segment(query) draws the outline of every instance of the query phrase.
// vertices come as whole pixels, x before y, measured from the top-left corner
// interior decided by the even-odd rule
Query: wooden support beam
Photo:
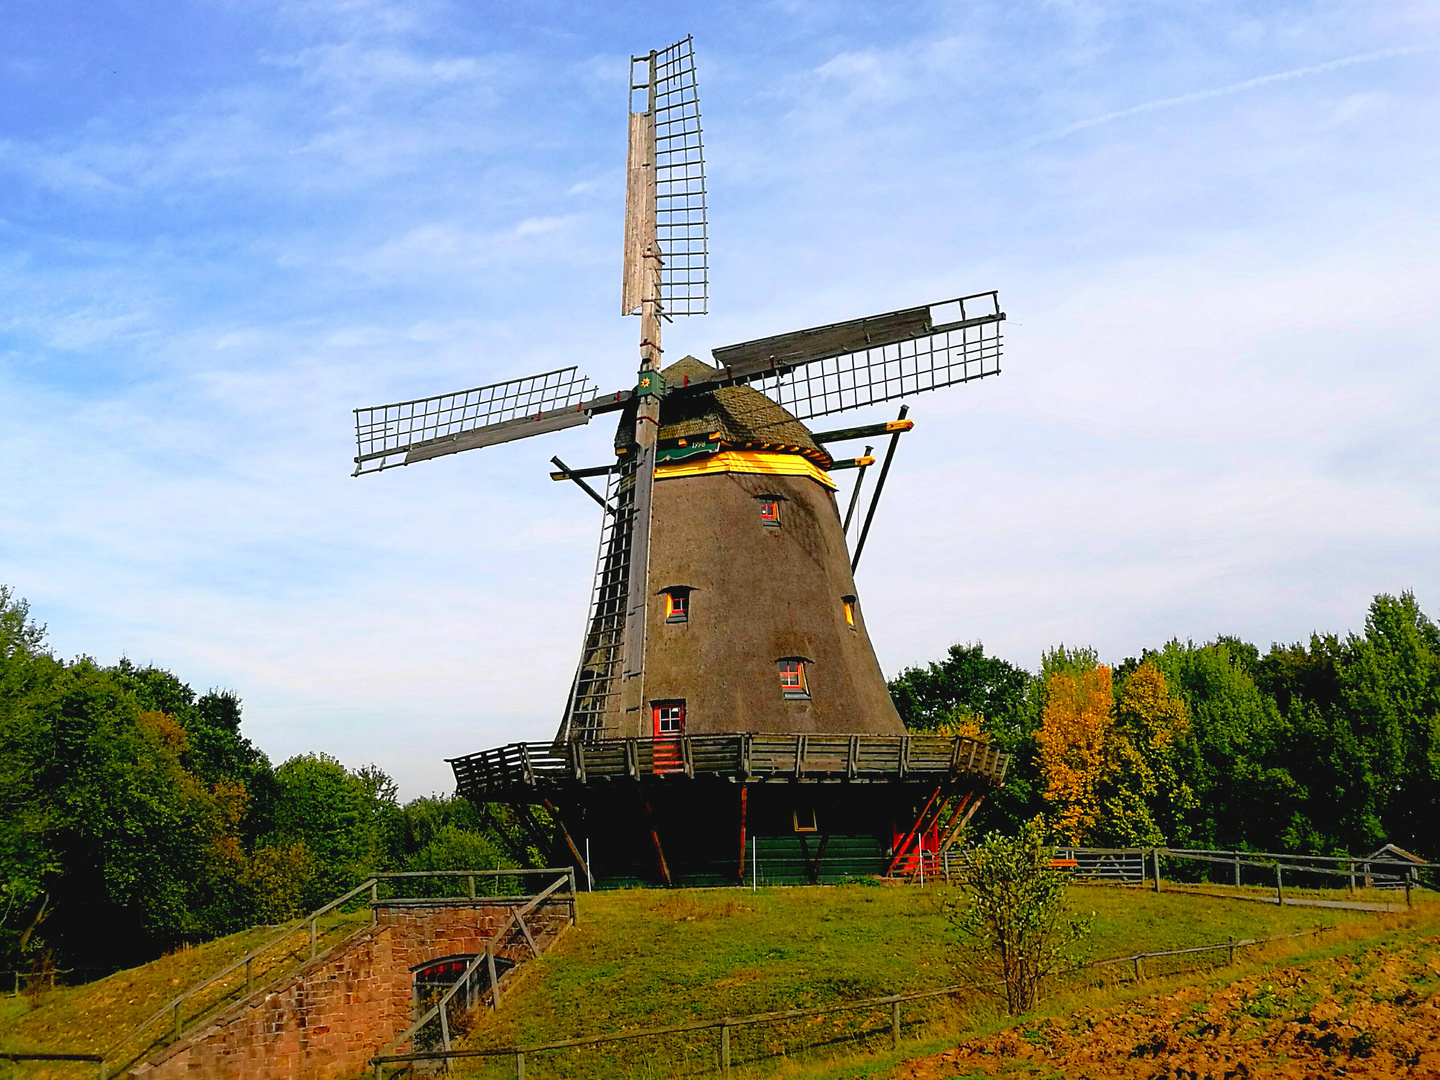
[[[857,542],[855,553],[852,559],[852,574],[858,565],[868,534],[899,440],[900,431],[896,431],[891,438],[871,502]],[[908,410],[908,405],[901,405],[899,412],[899,422],[903,422]]]
[[[511,804],[516,812],[517,818],[528,833],[547,865],[553,865],[553,837],[547,836],[534,817],[528,804],[518,803]]]
[[[502,844],[518,865],[528,868],[532,868],[529,857],[522,844],[513,837],[510,832],[494,814],[490,803],[484,803],[483,825],[489,826],[500,839]]]
[[[570,479],[608,513],[614,517],[617,511],[592,487],[582,478],[582,474],[587,475],[596,475],[598,471],[594,469],[584,470],[570,470],[558,456],[554,456],[551,460],[561,471],[557,473],[551,473],[552,480]],[[608,467],[600,472],[607,473],[611,471]]]
[[[815,433],[811,434],[813,439],[818,444],[842,441],[857,441],[862,439],[884,435],[896,435],[913,429],[914,422],[901,418],[895,421]]]
[[[539,951],[535,941],[528,927],[518,910],[515,914],[514,919],[518,925],[531,952],[533,957],[539,957]]]
[[[649,802],[642,785],[637,781],[636,788],[645,816],[646,821],[655,850],[662,877],[667,887],[673,884],[670,871],[663,850]]]
[[[914,825],[901,843],[896,847],[891,862],[887,868],[885,876],[891,875],[903,859],[911,841],[920,830],[923,823],[932,806],[939,797],[942,789],[937,786],[917,818]]]
[[[828,471],[832,471],[856,468],[864,468],[875,463],[875,457],[863,455],[857,458],[837,460],[833,461]]]
[[[854,514],[860,495],[868,465],[862,464],[859,469],[846,514],[842,526],[842,534],[848,537],[848,528]],[[872,462],[874,459],[870,457],[873,446],[866,444],[863,457]]]
[[[576,469],[572,469],[565,465],[553,456],[551,462],[556,464],[560,471],[550,473],[551,479],[557,481],[574,480],[609,475],[615,471],[615,465],[606,465]]]
[[[563,840],[575,861],[580,873],[588,875],[588,867],[579,849],[565,825],[559,812],[549,800],[545,798],[543,805],[554,822],[558,833]]]
[[[747,811],[748,785],[742,784],[740,788],[739,813],[739,860],[738,881],[743,884],[745,867],[747,836]]]

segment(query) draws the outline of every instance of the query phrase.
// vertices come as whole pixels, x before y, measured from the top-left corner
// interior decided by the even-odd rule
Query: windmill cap
[[[791,448],[828,466],[831,458],[814,440],[809,429],[780,405],[761,392],[745,385],[723,386],[691,393],[676,393],[687,381],[712,377],[717,369],[692,356],[686,356],[661,371],[669,392],[661,403],[659,440],[708,438],[717,434],[721,443]],[[633,411],[627,410],[616,437],[616,450],[628,450],[633,444]]]

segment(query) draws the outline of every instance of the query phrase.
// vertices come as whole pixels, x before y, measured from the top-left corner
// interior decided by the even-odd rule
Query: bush
[[[1090,923],[1070,912],[1067,900],[1068,876],[1051,867],[1054,850],[1046,845],[1040,823],[1031,821],[1013,838],[993,831],[977,844],[963,850],[958,865],[959,891],[946,899],[946,914],[961,938],[961,962],[973,973],[988,977],[981,987],[1004,996],[1009,1013],[1029,1012],[1038,1003],[1043,983],[1060,970],[1075,963],[1067,948],[1088,936]]]

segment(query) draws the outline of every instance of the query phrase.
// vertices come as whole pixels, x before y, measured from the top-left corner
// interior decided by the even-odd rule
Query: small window
[[[758,498],[761,520],[764,525],[771,527],[780,527],[779,510],[779,500],[771,495]]]
[[[813,806],[806,808],[794,808],[792,816],[794,831],[798,833],[818,832],[816,813]]]
[[[805,670],[805,661],[800,658],[788,658],[777,661],[777,665],[783,697],[787,699],[806,699],[810,697]]]
[[[672,738],[682,734],[684,728],[685,706],[683,701],[656,703],[653,707],[653,733],[656,738]]]
[[[845,620],[847,624],[852,630],[856,628],[856,596],[848,596],[842,597],[843,611]]]
[[[689,598],[690,588],[676,587],[665,591],[665,614],[667,623],[683,623],[688,622]]]

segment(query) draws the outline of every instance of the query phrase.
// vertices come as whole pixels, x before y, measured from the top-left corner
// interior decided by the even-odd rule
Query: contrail
[[[1420,46],[1400,47],[1359,54],[1326,62],[1262,76],[1221,87],[1157,100],[1093,117],[1023,141],[1019,145],[1026,148],[1121,119],[1140,114],[1235,94],[1277,82],[1288,81],[1352,66],[1436,50],[1436,43]]]

